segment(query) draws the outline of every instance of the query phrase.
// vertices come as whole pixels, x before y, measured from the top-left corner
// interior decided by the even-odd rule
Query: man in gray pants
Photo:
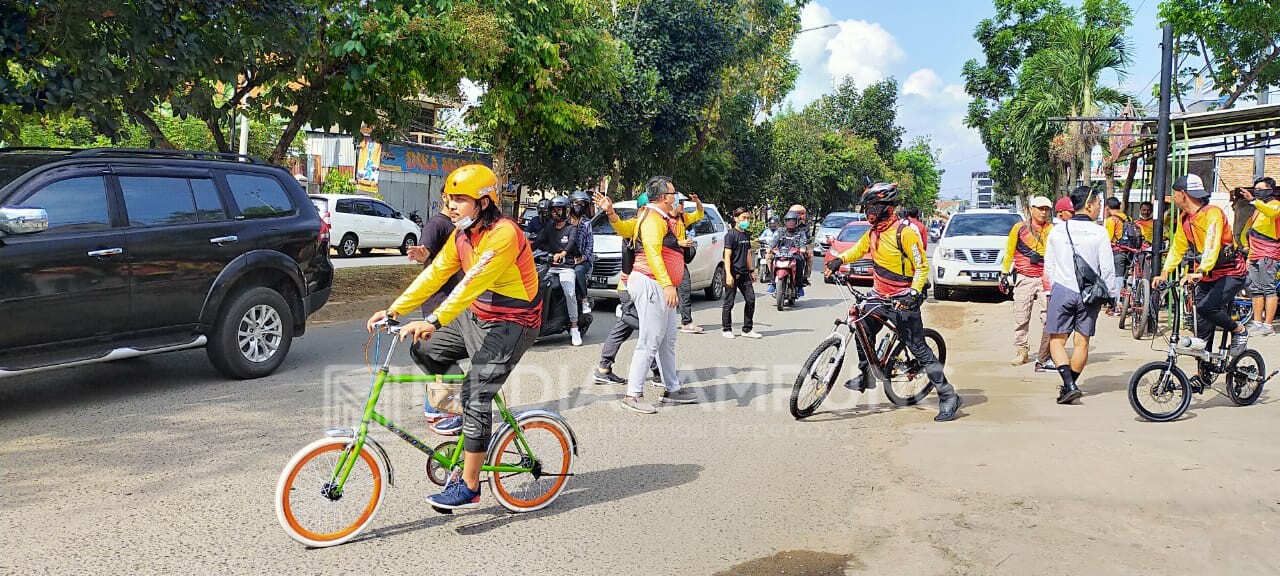
[[[626,290],[620,290],[618,307],[619,317],[613,328],[606,338],[601,351],[599,365],[593,376],[594,384],[626,384],[627,380],[614,373],[612,369],[621,346],[637,330],[639,323],[635,306]],[[655,361],[651,368],[653,375],[650,381],[661,382],[661,376]],[[627,280],[627,274],[623,274],[620,282],[624,287]]]

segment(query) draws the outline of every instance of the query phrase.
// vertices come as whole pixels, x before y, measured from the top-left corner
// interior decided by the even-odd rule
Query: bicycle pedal
[[[434,506],[431,506],[432,509],[438,513],[446,515],[451,515],[455,512],[451,509],[447,509]]]

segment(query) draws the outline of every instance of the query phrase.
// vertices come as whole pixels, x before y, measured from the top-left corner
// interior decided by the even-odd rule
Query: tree
[[[817,213],[849,209],[855,204],[867,180],[901,180],[900,176],[885,164],[877,152],[875,141],[846,132],[832,130],[826,125],[814,104],[799,113],[788,110],[777,116],[773,124],[773,153],[774,173],[764,191],[767,204],[778,209],[799,202]]]
[[[7,12],[0,30],[0,51],[12,80],[0,81],[0,102],[29,114],[69,111],[90,119],[106,134],[116,134],[127,118],[145,127],[157,146],[171,147],[154,113],[163,103],[179,118],[193,116],[205,122],[217,150],[230,151],[229,137],[237,115],[244,113],[263,123],[286,118],[267,160],[280,164],[303,125],[338,128],[351,134],[370,128],[376,138],[388,139],[419,110],[411,100],[422,94],[451,92],[469,67],[482,67],[496,58],[503,37],[496,20],[477,1],[379,0],[179,0],[159,2],[55,0],[25,4],[22,10]]]
[[[937,155],[927,138],[917,138],[907,148],[897,151],[894,156],[893,169],[900,175],[909,176],[909,184],[905,186],[900,182],[903,198],[902,205],[918,208],[927,215],[933,212],[941,187],[941,174],[937,166]]]
[[[1206,72],[1224,99],[1221,107],[1230,109],[1240,97],[1261,87],[1280,85],[1280,17],[1276,2],[1269,0],[1242,0],[1227,2],[1208,0],[1166,0],[1160,4],[1160,17],[1173,25],[1181,54],[1200,58],[1205,65],[1201,68],[1184,68],[1180,70],[1179,97],[1183,94],[1193,78]]]
[[[485,88],[480,104],[470,112],[470,119],[493,146],[494,166],[500,183],[505,183],[510,173],[508,155],[513,146],[525,141],[537,141],[552,145],[572,144],[580,131],[601,126],[600,103],[605,95],[618,91],[618,43],[605,29],[609,12],[602,0],[551,0],[536,2],[525,0],[490,0],[486,5],[496,12],[501,29],[507,32],[501,38],[500,57],[491,63],[470,68],[467,72]]]
[[[905,131],[896,124],[898,83],[893,77],[882,79],[859,92],[852,78],[846,76],[832,93],[825,94],[816,103],[815,111],[827,127],[874,140],[878,154],[887,161],[892,159],[901,144],[901,138]]]

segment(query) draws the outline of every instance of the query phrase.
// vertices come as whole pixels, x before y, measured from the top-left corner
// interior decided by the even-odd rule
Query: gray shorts
[[[1083,303],[1079,293],[1054,283],[1049,296],[1046,329],[1049,334],[1069,334],[1073,332],[1077,332],[1087,337],[1091,337],[1095,334],[1098,315],[1102,304],[1087,305]]]
[[[1256,297],[1273,296],[1277,294],[1276,287],[1277,282],[1276,275],[1280,264],[1277,260],[1270,258],[1262,258],[1255,260],[1250,260],[1248,266],[1248,289],[1250,295]]]

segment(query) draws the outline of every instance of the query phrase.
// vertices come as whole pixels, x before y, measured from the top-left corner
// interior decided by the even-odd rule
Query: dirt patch
[[[748,561],[717,573],[717,576],[772,576],[780,574],[810,576],[839,576],[845,574],[847,569],[860,567],[853,556],[821,552],[799,550],[801,551],[784,551],[769,557]]]
[[[967,311],[966,307],[954,304],[931,303],[923,307],[927,316],[926,321],[926,326],[930,326],[936,329],[944,329],[953,330],[961,328],[964,324],[967,316]]]
[[[330,299],[326,305],[310,317],[309,322],[320,324],[365,319],[376,311],[384,308],[400,295],[404,290],[423,269],[420,265],[409,264],[400,266],[376,266],[345,268],[336,270]]]

